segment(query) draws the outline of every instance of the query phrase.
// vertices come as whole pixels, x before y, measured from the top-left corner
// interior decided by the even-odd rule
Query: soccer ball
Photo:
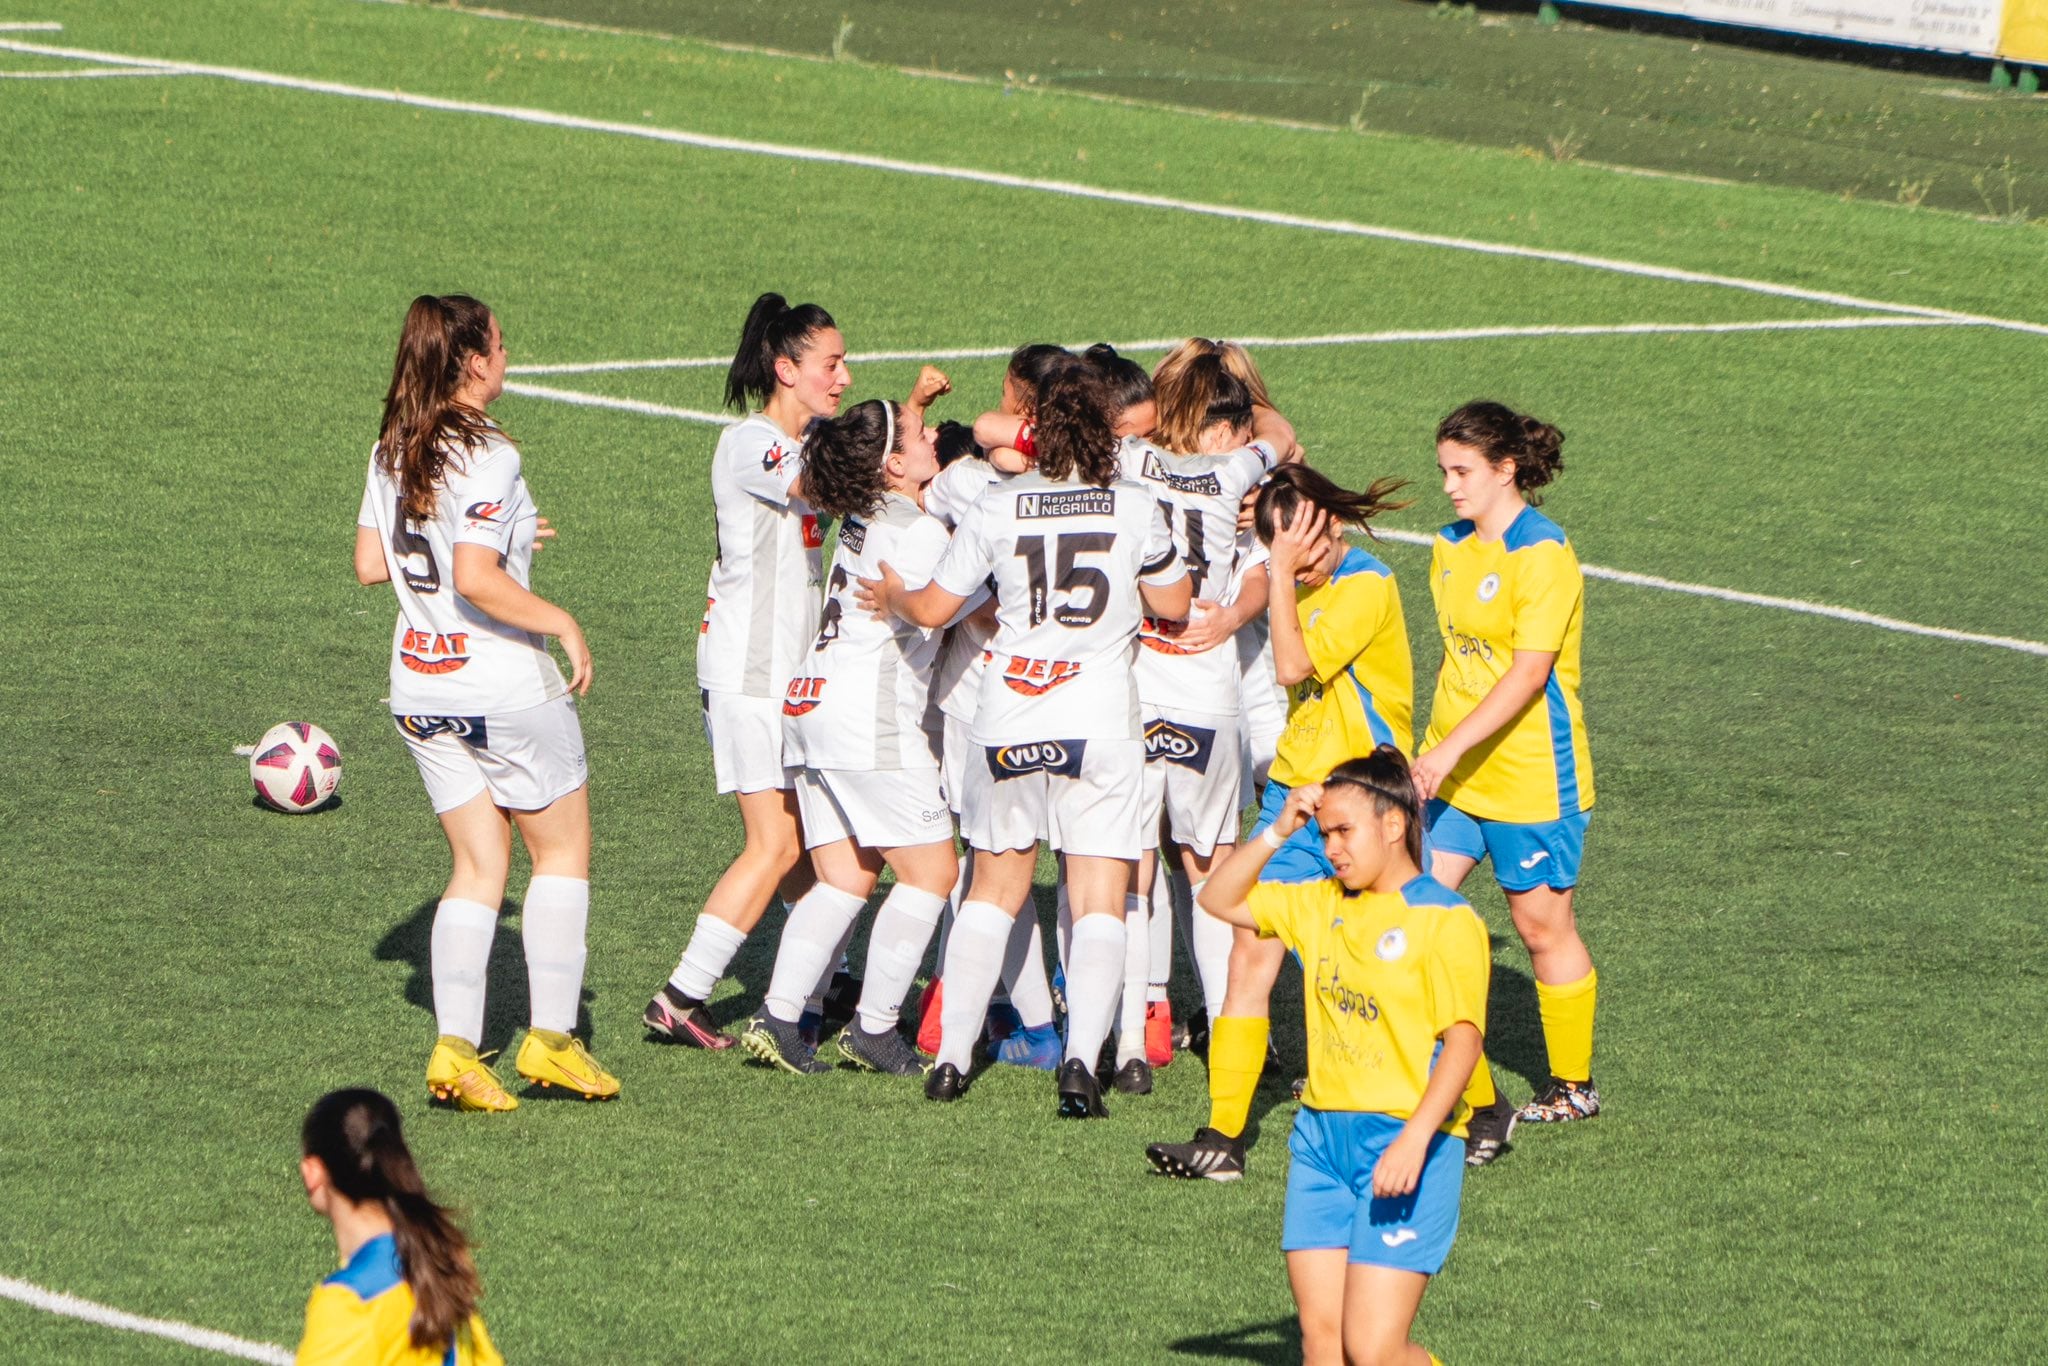
[[[341,778],[341,758],[335,742],[323,729],[310,723],[295,721],[277,724],[264,734],[251,755],[250,770],[257,797],[267,806],[284,813],[304,813],[322,805],[335,793]]]

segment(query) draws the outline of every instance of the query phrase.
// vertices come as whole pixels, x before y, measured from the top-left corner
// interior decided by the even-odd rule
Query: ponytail
[[[890,400],[872,399],[856,405],[837,417],[817,421],[811,428],[803,447],[805,501],[816,511],[835,518],[871,515],[881,506],[887,489],[884,467],[888,455],[901,448],[900,409]]]
[[[816,304],[789,305],[782,295],[768,291],[758,297],[748,312],[735,356],[729,367],[724,394],[725,407],[744,412],[751,406],[764,405],[777,388],[775,363],[778,358],[799,362],[816,332],[837,326],[830,314]]]
[[[1072,480],[1107,488],[1119,475],[1118,448],[1106,385],[1095,367],[1073,364],[1053,376],[1041,391],[1034,424],[1039,471],[1051,480]]]
[[[1404,846],[1411,861],[1422,868],[1424,819],[1421,797],[1414,783],[1408,758],[1392,744],[1380,744],[1367,756],[1348,760],[1336,767],[1324,780],[1325,791],[1334,786],[1353,786],[1364,790],[1371,796],[1375,815],[1382,815],[1391,810],[1399,810],[1405,817]]]
[[[1113,415],[1120,416],[1132,408],[1154,400],[1154,385],[1151,377],[1142,366],[1118,353],[1112,344],[1098,343],[1087,348],[1081,358],[1099,373],[1104,382],[1107,402]]]
[[[1565,435],[1557,428],[1532,416],[1520,414],[1495,401],[1473,401],[1448,414],[1440,423],[1435,436],[1438,443],[1450,442],[1475,448],[1491,463],[1513,462],[1515,484],[1532,506],[1542,501],[1537,491],[1557,478],[1565,468],[1560,454]]]
[[[1274,408],[1264,380],[1247,350],[1240,343],[1191,337],[1178,345],[1161,360],[1153,374],[1159,417],[1155,438],[1163,448],[1182,454],[1195,453],[1202,428],[1210,421],[1209,408],[1216,391],[1216,369],[1242,384],[1253,407]]]
[[[346,1089],[324,1095],[308,1113],[302,1129],[302,1151],[321,1160],[334,1190],[355,1204],[378,1202],[391,1220],[399,1262],[416,1305],[409,1327],[414,1347],[445,1351],[476,1309],[482,1291],[467,1240],[447,1210],[430,1197],[403,1138],[398,1111],[390,1099],[374,1089]]]
[[[490,352],[491,311],[483,303],[467,295],[433,296],[417,296],[407,312],[384,406],[375,458],[379,468],[398,485],[405,518],[414,523],[431,519],[447,462],[458,446],[470,452],[501,432],[483,412],[456,400],[468,357]]]
[[[1370,533],[1369,521],[1384,513],[1407,507],[1412,500],[1392,501],[1392,495],[1405,486],[1405,481],[1388,477],[1376,481],[1361,493],[1346,490],[1316,469],[1298,462],[1282,465],[1272,471],[1260,489],[1254,509],[1254,528],[1259,540],[1269,546],[1304,503],[1320,510],[1335,522],[1352,525]]]

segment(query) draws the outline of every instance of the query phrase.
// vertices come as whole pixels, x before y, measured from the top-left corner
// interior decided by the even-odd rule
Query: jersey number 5
[[[1115,542],[1113,532],[1077,532],[1053,537],[1053,546],[1058,578],[1054,587],[1068,598],[1065,605],[1050,613],[1061,626],[1078,629],[1092,625],[1102,617],[1108,606],[1110,591],[1109,576],[1100,568],[1077,566],[1076,559],[1085,554],[1109,552]],[[1030,626],[1042,625],[1048,614],[1049,601],[1045,536],[1018,537],[1016,554],[1026,562],[1029,584]],[[1085,604],[1078,604],[1074,598],[1085,592],[1088,596]]]

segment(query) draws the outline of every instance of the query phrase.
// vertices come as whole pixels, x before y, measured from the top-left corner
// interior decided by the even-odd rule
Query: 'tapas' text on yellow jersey
[[[1444,648],[1424,748],[1436,745],[1478,705],[1508,670],[1517,651],[1553,652],[1557,656],[1545,688],[1502,729],[1467,752],[1443,783],[1437,796],[1473,816],[1522,824],[1555,820],[1590,809],[1594,803],[1593,771],[1580,699],[1583,578],[1574,550],[1557,524],[1532,507],[1524,509],[1499,541],[1484,541],[1469,520],[1444,526],[1433,544],[1430,585]]]
[[[1289,687],[1289,714],[1271,770],[1271,779],[1289,788],[1322,781],[1338,764],[1367,754],[1380,743],[1392,744],[1409,754],[1412,745],[1413,664],[1398,590],[1390,568],[1361,548],[1350,547],[1328,581],[1312,589],[1296,588],[1296,607],[1312,669],[1311,676]]]
[[[1303,965],[1309,1073],[1302,1103],[1317,1110],[1373,1112],[1404,1120],[1412,1115],[1426,1087],[1441,1033],[1461,1020],[1484,1032],[1491,965],[1489,933],[1465,899],[1426,875],[1419,875],[1394,893],[1348,894],[1335,878],[1311,883],[1259,883],[1247,901],[1260,936],[1277,938],[1297,952]],[[1441,1128],[1463,1138],[1470,1109],[1460,1100]]]

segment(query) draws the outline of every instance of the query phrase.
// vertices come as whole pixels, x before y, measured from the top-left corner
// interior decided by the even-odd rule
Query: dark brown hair
[[[1047,343],[1033,343],[1018,347],[1011,355],[1006,372],[1027,417],[1036,411],[1041,391],[1054,375],[1076,363],[1078,359],[1064,347]]]
[[[431,520],[445,467],[457,447],[470,452],[501,432],[484,412],[456,401],[468,357],[489,354],[492,313],[486,305],[467,295],[421,296],[408,308],[385,402],[375,458],[380,469],[398,485],[401,505],[408,522]]]
[[[1076,480],[1105,488],[1119,476],[1118,439],[1114,432],[1107,388],[1099,372],[1092,366],[1076,365],[1061,369],[1046,384],[1040,393],[1035,422],[1038,470],[1053,480]]]
[[[1142,366],[1122,355],[1109,343],[1096,343],[1083,352],[1083,361],[1098,371],[1104,381],[1107,400],[1113,414],[1120,417],[1125,411],[1154,399],[1154,386],[1151,376]]]
[[[774,362],[779,358],[800,361],[816,332],[837,326],[829,313],[814,303],[790,306],[782,296],[771,291],[758,296],[747,316],[735,355],[729,367],[724,395],[725,406],[743,412],[753,403],[764,404],[778,386]]]
[[[1514,464],[1514,483],[1532,506],[1542,502],[1536,491],[1556,479],[1565,467],[1560,454],[1565,435],[1557,428],[1532,416],[1519,414],[1499,402],[1476,400],[1453,411],[1440,422],[1435,436],[1438,443],[1451,442],[1472,447],[1496,465],[1508,460]]]
[[[1254,508],[1254,529],[1260,541],[1268,546],[1303,504],[1313,505],[1335,521],[1370,531],[1368,521],[1381,514],[1409,506],[1412,500],[1392,501],[1390,497],[1405,486],[1405,481],[1389,477],[1377,480],[1362,492],[1346,490],[1314,468],[1299,462],[1282,465],[1273,470],[1261,487]]]
[[[466,1238],[447,1210],[428,1196],[416,1165],[403,1139],[398,1110],[389,1097],[370,1089],[343,1089],[324,1095],[307,1114],[302,1130],[302,1151],[324,1164],[332,1188],[353,1203],[379,1203],[392,1222],[398,1258],[417,1305],[409,1326],[413,1346],[445,1351],[476,1308],[482,1290]]]
[[[1399,810],[1405,817],[1404,845],[1409,857],[1418,867],[1422,867],[1424,820],[1420,795],[1414,784],[1408,759],[1396,746],[1381,743],[1367,756],[1348,760],[1338,765],[1324,780],[1325,791],[1334,786],[1350,786],[1363,789],[1371,796],[1375,815],[1383,815],[1390,810]]]
[[[804,498],[815,510],[835,518],[871,515],[882,503],[888,488],[883,466],[888,455],[902,447],[902,409],[889,400],[873,399],[855,405],[840,415],[814,423],[803,446]],[[888,449],[883,447],[892,418],[896,425],[896,438]]]

